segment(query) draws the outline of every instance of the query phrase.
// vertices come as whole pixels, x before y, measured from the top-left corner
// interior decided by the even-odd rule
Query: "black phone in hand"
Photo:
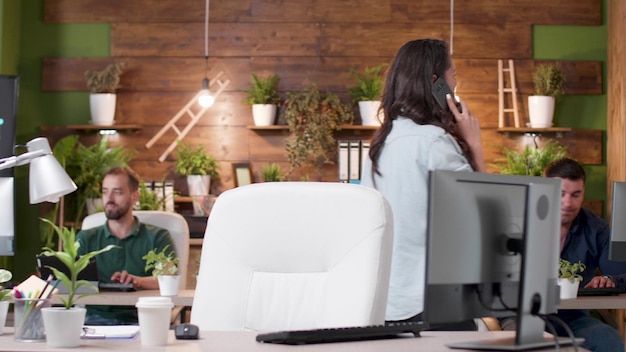
[[[441,108],[445,110],[449,110],[447,103],[446,96],[448,93],[452,97],[456,105],[459,112],[462,112],[462,108],[460,104],[454,100],[454,94],[443,78],[444,77],[438,77],[433,83],[432,88],[432,92],[433,96]]]

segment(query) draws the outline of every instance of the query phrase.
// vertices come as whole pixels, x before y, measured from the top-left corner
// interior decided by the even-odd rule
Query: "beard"
[[[107,205],[111,204],[117,206],[113,208],[107,208],[105,204],[105,214],[107,219],[110,220],[118,220],[122,218],[123,216],[127,214],[130,208],[127,204],[127,206],[121,206],[117,204],[110,202],[111,203],[107,203]]]

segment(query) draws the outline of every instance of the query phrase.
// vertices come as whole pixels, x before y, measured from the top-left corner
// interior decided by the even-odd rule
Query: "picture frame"
[[[232,163],[232,171],[233,175],[234,185],[236,187],[247,185],[254,183],[254,180],[252,172],[250,163]]]

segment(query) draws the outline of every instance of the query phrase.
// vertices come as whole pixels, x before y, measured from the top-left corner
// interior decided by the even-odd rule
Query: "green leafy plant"
[[[45,246],[41,254],[56,257],[68,267],[70,274],[69,278],[66,274],[53,267],[49,267],[60,281],[64,283],[68,290],[67,299],[61,298],[65,309],[69,309],[75,305],[76,301],[82,297],[97,293],[97,288],[88,281],[77,279],[79,273],[86,268],[89,263],[90,259],[101,253],[105,252],[117,247],[113,245],[109,245],[99,250],[87,253],[79,257],[78,255],[79,243],[75,238],[77,233],[73,227],[69,228],[64,226],[60,228],[52,222],[43,218],[41,220],[48,223],[54,230],[62,241],[62,251],[57,251]],[[77,296],[77,290],[83,286],[90,287],[94,293],[84,293]]]
[[[559,264],[559,278],[567,279],[571,282],[574,283],[575,280],[582,280],[582,276],[577,273],[582,272],[586,269],[586,265],[580,261],[576,263],[571,263],[567,260],[561,258]]]
[[[564,85],[566,78],[563,72],[558,66],[551,64],[542,64],[537,66],[533,74],[533,81],[536,95],[558,97],[564,93]]]
[[[109,65],[102,71],[87,71],[84,73],[88,88],[91,93],[114,93],[119,86],[120,77],[125,67],[125,63],[121,62],[119,63],[113,63]]]
[[[275,163],[270,163],[262,167],[261,172],[264,181],[267,182],[279,182],[283,180],[282,170],[281,169],[279,165]]]
[[[212,177],[217,177],[219,165],[212,156],[207,155],[202,145],[197,145],[195,149],[188,145],[178,140],[176,158],[177,158],[175,168],[177,173],[184,176],[193,175],[209,175]]]
[[[99,142],[89,146],[86,146],[79,142],[77,137],[68,136],[61,140],[62,145],[61,150],[65,154],[63,164],[68,174],[74,181],[78,188],[76,195],[76,201],[77,209],[74,210],[76,223],[82,219],[83,209],[87,199],[92,198],[101,198],[102,179],[107,171],[114,167],[127,167],[134,153],[121,146],[114,147],[110,147],[107,138],[101,138]],[[57,155],[57,160],[61,157]]]
[[[353,68],[349,70],[349,74],[355,77],[357,81],[357,86],[351,87],[349,88],[349,92],[353,100],[354,105],[360,101],[375,101],[381,99],[384,84],[382,70],[388,64],[382,64],[372,68],[366,68],[362,74]]]
[[[139,187],[139,210],[165,210],[166,204],[168,199],[164,194],[161,196],[155,191],[148,188],[144,181],[142,180]]]
[[[290,92],[287,97],[281,119],[288,124],[291,135],[286,139],[286,145],[287,157],[291,165],[290,174],[295,167],[312,166],[316,169],[321,180],[323,164],[333,164],[337,151],[337,147],[334,132],[340,130],[343,124],[352,123],[354,116],[349,105],[342,103],[338,96],[331,92],[320,92],[315,85],[311,85],[304,92]]]
[[[172,250],[168,251],[169,245],[167,245],[159,253],[155,248],[142,257],[146,262],[145,271],[148,272],[152,269],[152,275],[156,277],[160,275],[176,275],[178,271],[179,258],[175,256],[175,252]]]
[[[552,141],[541,148],[528,145],[525,146],[524,150],[520,153],[514,150],[504,147],[502,149],[505,155],[505,159],[498,159],[499,163],[493,164],[500,169],[500,173],[505,174],[536,176],[542,176],[545,168],[552,161],[566,156],[567,152],[567,148],[561,145],[557,141]]]
[[[279,79],[278,75],[274,74],[265,78],[260,78],[254,73],[252,74],[253,80],[253,84],[249,89],[244,91],[248,96],[243,100],[246,104],[251,106],[255,104],[278,104],[280,101],[277,91],[277,87]]]
[[[8,282],[12,277],[12,273],[8,270],[4,269],[0,269],[0,284],[5,283],[3,282]],[[6,289],[2,286],[0,285],[0,302],[3,301],[7,301],[11,299],[11,295],[10,294],[11,290],[10,289]]]

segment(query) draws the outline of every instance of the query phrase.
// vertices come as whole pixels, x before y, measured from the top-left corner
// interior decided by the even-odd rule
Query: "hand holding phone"
[[[443,78],[444,77],[438,77],[433,83],[432,88],[432,92],[433,96],[442,109],[449,110],[447,103],[446,95],[449,94],[454,98],[454,94]],[[460,102],[459,104],[455,99],[455,103],[459,112],[462,112],[462,108]]]

